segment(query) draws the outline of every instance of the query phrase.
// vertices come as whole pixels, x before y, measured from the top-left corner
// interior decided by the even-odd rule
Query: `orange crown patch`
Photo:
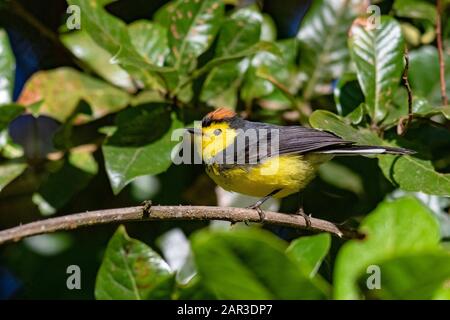
[[[222,107],[219,108],[207,114],[206,117],[213,121],[220,121],[224,119],[231,118],[232,118],[237,115],[236,114],[235,112],[229,109]]]

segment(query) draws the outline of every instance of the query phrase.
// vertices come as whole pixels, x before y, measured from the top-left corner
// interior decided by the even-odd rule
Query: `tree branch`
[[[445,62],[443,50],[442,33],[442,24],[441,20],[442,12],[442,0],[437,0],[436,9],[436,33],[438,52],[440,71],[440,87],[441,91],[442,103],[444,106],[448,105],[448,98],[446,92],[445,69]]]
[[[70,230],[85,226],[90,226],[100,224],[114,223],[128,221],[150,221],[173,220],[223,220],[233,222],[260,222],[259,214],[255,210],[251,209],[220,207],[196,206],[161,206],[157,205],[148,209],[144,206],[140,206],[123,208],[102,210],[74,214],[42,220],[22,225],[12,228],[0,231],[0,245],[7,242],[14,241],[18,241],[26,237],[63,230]],[[314,218],[310,218],[311,224],[310,230],[318,232],[327,232],[342,238],[362,239],[365,236],[355,231],[338,225],[331,222]],[[303,229],[308,229],[304,218],[299,215],[292,215],[265,211],[266,217],[265,223]]]

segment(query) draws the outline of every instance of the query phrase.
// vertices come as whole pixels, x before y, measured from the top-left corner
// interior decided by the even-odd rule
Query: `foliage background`
[[[0,165],[0,229],[47,217],[98,209],[135,205],[148,198],[159,204],[246,205],[253,200],[217,190],[199,165],[171,165],[171,130],[189,125],[216,106],[231,106],[249,119],[287,125],[300,123],[327,130],[359,143],[399,145],[419,151],[416,155],[397,158],[392,156],[339,158],[321,167],[318,177],[304,192],[304,209],[316,217],[336,221],[351,220],[369,235],[366,241],[347,241],[283,228],[238,226],[231,232],[226,224],[203,222],[129,223],[124,227],[104,226],[36,237],[0,247],[0,298],[70,298],[85,299],[228,298],[449,299],[450,259],[448,255],[450,175],[450,110],[441,101],[434,1],[416,0],[373,1],[381,9],[381,29],[367,29],[367,1],[221,1],[217,0],[155,1],[67,1],[81,8],[81,30],[68,30],[65,23],[69,17],[65,1],[42,1],[0,1]],[[450,45],[449,1],[443,1],[442,24],[447,92],[450,96]],[[409,57],[408,78],[412,88],[414,117],[408,125],[408,94],[402,83],[405,47]],[[73,263],[82,269],[82,290],[66,289],[66,268]],[[382,271],[381,290],[366,290],[367,266],[376,264]],[[287,213],[297,210],[298,196],[291,196],[280,203],[272,202],[271,207]]]

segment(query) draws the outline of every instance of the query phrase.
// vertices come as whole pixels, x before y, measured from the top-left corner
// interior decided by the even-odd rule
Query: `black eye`
[[[218,136],[219,135],[223,132],[222,131],[221,129],[215,129],[214,131],[214,135]]]

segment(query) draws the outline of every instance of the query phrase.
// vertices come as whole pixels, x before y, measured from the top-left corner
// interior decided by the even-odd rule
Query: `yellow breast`
[[[299,191],[305,187],[314,178],[318,165],[324,161],[328,160],[329,156],[315,155],[308,155],[304,156],[298,155],[284,155],[282,156],[272,157],[260,164],[247,166],[239,166],[229,169],[222,169],[217,165],[211,165],[207,167],[207,173],[218,185],[227,190],[257,197],[263,197],[277,189],[281,190],[274,198],[282,198],[288,195]]]

